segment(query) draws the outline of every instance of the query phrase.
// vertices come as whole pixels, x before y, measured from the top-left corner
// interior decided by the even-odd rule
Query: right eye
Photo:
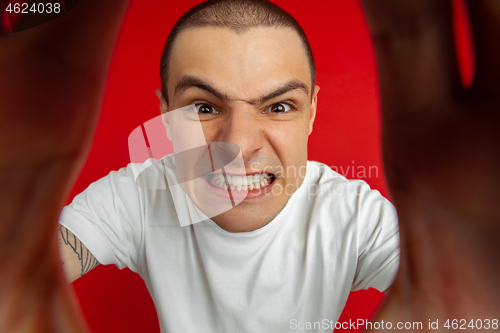
[[[199,115],[206,115],[215,114],[219,114],[219,111],[209,104],[205,103],[198,103],[200,104],[195,104],[196,109]]]

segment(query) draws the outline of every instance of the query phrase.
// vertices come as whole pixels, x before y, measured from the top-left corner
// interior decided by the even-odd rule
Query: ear
[[[166,113],[168,109],[168,106],[163,96],[162,91],[161,89],[157,89],[156,88],[155,93],[158,98],[160,103],[159,106],[159,107],[161,114]]]
[[[155,93],[159,100],[160,104],[159,103],[159,108],[161,113],[162,121],[166,129],[166,133],[167,137],[170,141],[172,141],[171,136],[171,131],[166,114],[168,110],[168,106],[163,96],[161,89],[157,89],[156,88]]]
[[[320,89],[320,87],[316,85],[315,85],[313,94],[310,112],[309,127],[309,135],[312,133],[313,129],[314,119],[315,121],[317,107],[318,93]]]

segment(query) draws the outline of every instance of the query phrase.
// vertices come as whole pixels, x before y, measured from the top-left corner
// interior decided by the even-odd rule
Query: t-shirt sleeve
[[[121,269],[128,267],[134,272],[138,271],[138,257],[142,243],[142,235],[143,235],[140,193],[135,183],[132,171],[130,166],[113,172],[107,176],[93,183],[83,192],[75,197],[71,204],[65,207],[60,216],[59,223],[72,232],[88,249],[101,264],[114,264]]]
[[[363,289],[374,288],[380,291],[384,291],[393,283],[399,267],[399,256],[400,252],[399,243],[399,228],[396,210],[394,206],[376,190],[371,190],[365,182],[359,189],[359,195],[357,203],[357,222],[358,226],[357,230],[358,240],[358,259],[355,277],[352,288],[353,291]]]

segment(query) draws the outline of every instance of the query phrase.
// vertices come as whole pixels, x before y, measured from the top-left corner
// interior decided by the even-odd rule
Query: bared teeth
[[[232,176],[231,178],[232,182],[233,185],[238,187],[242,187],[241,186],[243,182],[243,177],[236,176]],[[231,181],[230,182],[231,184]]]
[[[214,181],[216,185],[227,190],[229,187],[231,190],[244,191],[256,189],[259,189],[266,186],[270,183],[269,179],[271,179],[272,175],[265,173],[263,174],[257,174],[245,176],[226,175],[225,179],[222,174],[214,174],[215,179]]]

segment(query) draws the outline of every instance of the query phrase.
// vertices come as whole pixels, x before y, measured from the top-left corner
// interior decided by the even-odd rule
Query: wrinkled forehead
[[[199,76],[214,82],[229,95],[234,98],[251,98],[254,94],[263,93],[271,85],[295,79],[305,83],[310,91],[311,85],[311,78],[305,49],[299,35],[291,28],[258,27],[249,29],[241,34],[228,28],[211,27],[189,28],[181,32],[176,39],[171,55],[167,85],[170,96],[172,87],[185,75]]]

